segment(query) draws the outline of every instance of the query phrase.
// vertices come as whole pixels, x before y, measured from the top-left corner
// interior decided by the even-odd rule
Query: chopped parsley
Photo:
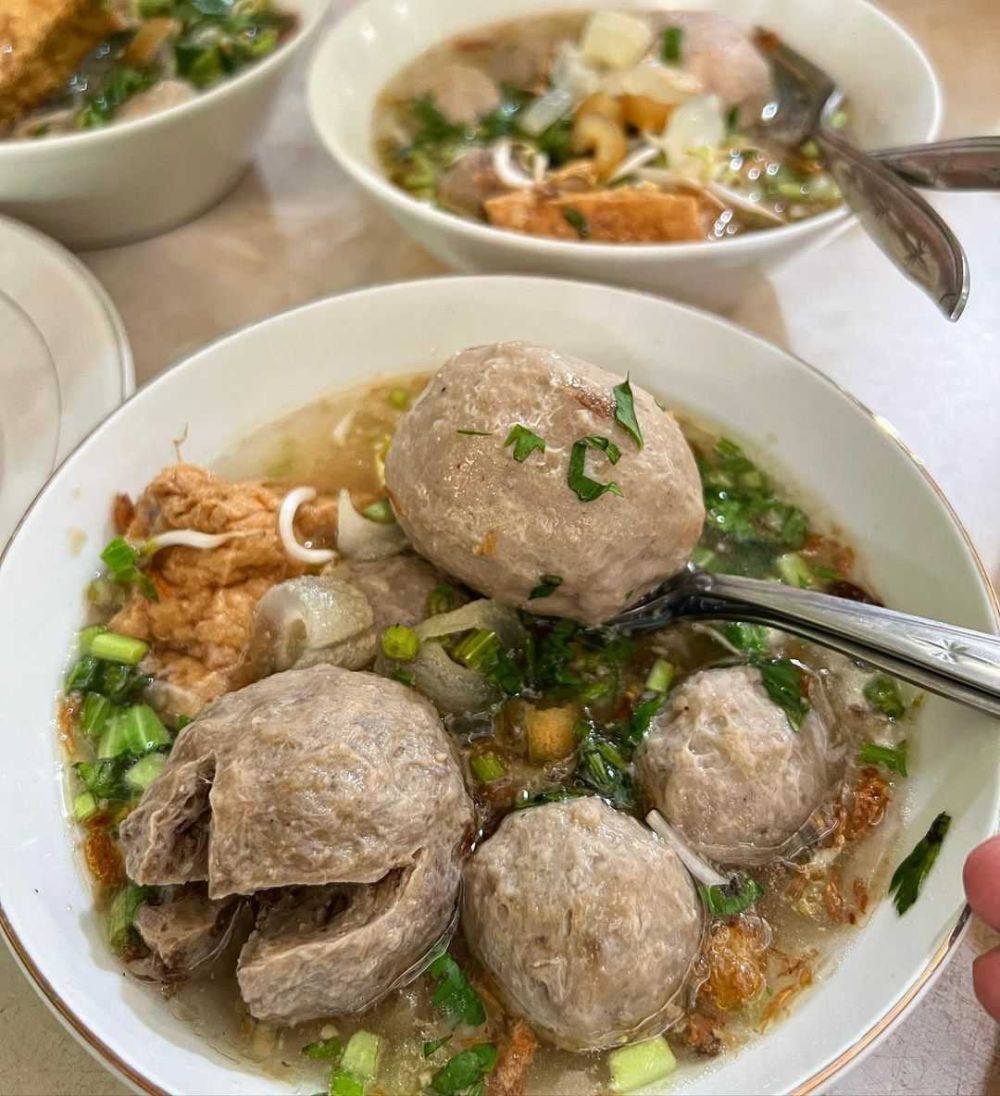
[[[897,747],[890,747],[868,742],[861,746],[858,757],[863,764],[882,766],[888,770],[896,772],[904,777],[908,777],[907,766],[907,750],[905,740]]]
[[[456,1096],[460,1093],[469,1093],[486,1076],[492,1072],[496,1065],[498,1054],[496,1047],[489,1043],[481,1043],[468,1048],[455,1055],[431,1077],[430,1091],[441,1096]]]
[[[882,714],[893,720],[901,718],[905,713],[905,706],[902,699],[897,682],[886,674],[876,674],[866,684],[863,691],[864,696],[873,707]]]
[[[619,748],[611,739],[600,733],[589,723],[584,722],[576,729],[580,740],[576,778],[583,785],[592,789],[618,809],[630,809],[634,804],[634,791],[626,760]]]
[[[447,952],[443,952],[433,962],[428,969],[430,976],[439,982],[432,997],[432,1003],[438,1008],[454,1023],[476,1027],[485,1023],[486,1015],[482,1001],[469,983],[459,965]]]
[[[606,493],[622,496],[621,488],[614,482],[602,483],[586,476],[586,458],[588,449],[593,448],[604,453],[611,464],[616,466],[621,456],[619,448],[607,438],[598,436],[587,436],[573,443],[569,464],[568,481],[570,487],[581,501],[587,502],[595,500]]]
[[[707,886],[699,884],[698,889],[709,912],[716,917],[729,917],[737,915],[749,908],[763,896],[763,888],[753,879],[748,876],[736,875],[727,884]]]
[[[810,708],[809,702],[803,694],[802,672],[793,661],[783,658],[776,658],[754,662],[760,671],[764,687],[772,701],[783,709],[793,730],[798,731]]]
[[[683,28],[674,24],[663,29],[661,44],[661,59],[668,64],[679,64],[682,56]]]
[[[535,451],[545,452],[546,446],[545,440],[522,424],[518,423],[512,426],[504,442],[504,447],[513,446],[512,455],[516,462],[523,463]]]
[[[767,635],[767,628],[761,625],[747,622],[731,622],[724,624],[721,630],[726,639],[735,647],[751,656],[762,656],[766,654],[768,648]]]
[[[615,419],[621,427],[629,433],[639,449],[643,448],[644,442],[634,409],[634,400],[629,378],[627,374],[625,381],[613,388],[615,399]]]
[[[589,224],[584,214],[574,207],[570,206],[561,207],[563,216],[566,221],[574,230],[580,239],[588,239],[590,236],[590,231]]]
[[[545,574],[541,576],[540,583],[532,589],[529,595],[529,600],[544,598],[549,597],[564,581],[561,575],[550,574]]]
[[[324,1061],[339,1060],[343,1051],[343,1043],[339,1037],[334,1036],[328,1039],[323,1039],[312,1042],[302,1047],[302,1054],[310,1059]]]
[[[894,895],[894,903],[899,914],[904,914],[916,901],[925,879],[936,861],[941,846],[951,824],[951,816],[945,812],[941,812],[934,820],[926,834],[896,869],[890,882],[889,893]]]

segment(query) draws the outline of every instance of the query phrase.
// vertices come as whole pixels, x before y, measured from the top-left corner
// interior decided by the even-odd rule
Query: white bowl
[[[873,416],[811,367],[723,320],[657,299],[597,286],[544,279],[491,277],[444,279],[372,289],[312,304],[227,337],[158,378],[114,414],[63,464],[28,514],[0,564],[0,742],[0,923],[19,958],[51,1005],[82,1041],[136,1086],[151,1092],[259,1094],[286,1090],[205,1043],[152,990],[124,977],[104,943],[67,819],[59,780],[60,754],[53,723],[56,694],[82,608],[80,596],[109,537],[109,503],[115,491],[137,492],[165,464],[175,460],[174,438],[185,437],[184,458],[207,463],[255,427],[334,390],[397,372],[432,368],[460,346],[523,337],[593,359],[650,387],[675,404],[743,439],[766,465],[792,472],[804,495],[819,500],[858,550],[864,572],[892,605],[989,631],[998,628],[987,579],[954,515],[923,470]],[[996,826],[1000,750],[994,721],[932,698],[912,736],[911,808],[898,854],[912,846],[939,810],[950,810],[954,823],[919,901],[902,919],[884,902],[832,974],[775,1031],[712,1068],[671,1078],[671,1092],[782,1092],[813,1089],[858,1056],[934,977],[964,923],[961,869],[964,856]],[[83,551],[71,552],[69,530],[85,533]]]
[[[906,31],[865,0],[590,0],[584,5],[552,0],[457,0],[363,0],[332,29],[317,50],[310,75],[309,104],[314,125],[332,155],[367,192],[386,207],[407,232],[438,257],[463,271],[532,273],[594,280],[647,290],[717,310],[730,309],[763,273],[848,222],[848,213],[841,208],[786,227],[768,229],[720,242],[619,245],[550,240],[501,230],[442,212],[409,196],[383,176],[372,140],[372,111],[379,92],[401,68],[431,46],[455,35],[498,21],[565,8],[718,9],[747,24],[768,26],[833,75],[849,93],[855,133],[863,147],[878,148],[929,140],[937,135],[943,110],[940,88],[928,59]]]
[[[282,80],[315,33],[330,0],[294,0],[285,6],[299,17],[300,24],[292,36],[266,59],[187,103],[156,114],[90,131],[35,140],[0,141],[0,212],[26,222],[75,249],[113,246],[158,234],[185,222],[211,207],[236,184],[267,121]]]

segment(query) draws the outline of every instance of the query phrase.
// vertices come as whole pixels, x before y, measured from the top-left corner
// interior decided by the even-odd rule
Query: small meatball
[[[647,800],[671,822],[699,853],[721,863],[736,865],[756,865],[774,858],[820,804],[831,780],[825,725],[813,710],[796,733],[783,710],[769,698],[757,669],[741,666],[706,670],[692,675],[673,692],[668,705],[657,719],[636,756],[636,777]]]
[[[443,207],[455,213],[478,219],[485,215],[487,201],[505,193],[507,189],[495,172],[492,153],[485,149],[474,149],[461,156],[439,179],[437,197]]]
[[[347,580],[366,595],[374,613],[375,632],[380,633],[387,627],[398,624],[412,627],[428,617],[428,597],[435,588],[449,583],[447,576],[425,560],[413,554],[402,554],[385,559],[369,561],[344,561],[327,570],[324,574]]]
[[[699,79],[707,92],[718,95],[724,108],[738,105],[761,106],[772,96],[773,88],[768,64],[753,42],[746,28],[729,17],[715,12],[699,11],[669,11],[656,14],[652,19],[658,35],[668,26],[678,26],[682,31],[680,64],[682,68]]]
[[[145,91],[134,96],[125,103],[115,116],[116,121],[126,121],[148,116],[181,105],[194,99],[196,95],[195,89],[185,81],[168,79],[162,81]]]
[[[499,86],[483,71],[470,65],[451,63],[434,69],[414,85],[413,94],[419,96],[425,95],[430,97],[441,114],[453,125],[471,126],[500,105],[501,99]]]
[[[510,814],[465,866],[462,921],[467,943],[492,976],[508,1010],[558,1046],[574,1050],[599,1049],[660,1030],[680,1014],[674,1002],[700,944],[702,907],[688,874],[672,850],[634,819],[615,810],[595,796],[553,803]]]
[[[545,348],[512,342],[463,350],[443,366],[399,424],[386,461],[386,482],[398,520],[417,551],[442,569],[493,598],[537,612],[597,624],[619,612],[685,565],[701,531],[704,518],[701,485],[693,456],[675,420],[646,391],[633,384],[635,411],[644,441],[642,449],[615,420],[614,386],[625,379],[581,360]],[[606,438],[620,449],[620,460],[614,466],[597,448],[586,449],[584,474],[594,482],[619,484],[621,495],[609,492],[583,502],[569,481],[573,445],[590,435]],[[506,438],[516,424],[531,430],[546,443],[519,462]],[[546,598],[529,598],[545,575],[558,575],[562,582]]]

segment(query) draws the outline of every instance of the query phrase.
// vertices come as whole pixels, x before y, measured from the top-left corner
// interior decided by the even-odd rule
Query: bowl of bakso
[[[870,414],[803,363],[717,319],[649,296],[551,279],[494,277],[408,283],[319,302],[226,338],[160,377],[104,423],[52,478],[0,562],[0,736],[0,926],[31,978],[83,1040],[138,1088],[164,1093],[511,1094],[810,1090],[852,1061],[940,968],[963,928],[962,859],[995,826],[1000,768],[995,724],[835,653],[750,622],[684,621],[632,636],[607,622],[683,567],[740,574],[887,604],[990,631],[997,626],[987,580],[957,521],[917,463]]]
[[[846,221],[848,212],[814,142],[784,146],[767,130],[776,97],[763,34],[773,31],[833,75],[846,90],[845,104],[832,120],[870,148],[927,140],[937,132],[941,109],[938,84],[923,53],[901,28],[863,1],[798,5],[775,3],[599,3],[562,9],[544,0],[488,1],[471,7],[457,0],[418,10],[386,0],[365,0],[333,28],[313,61],[309,107],[321,138],[337,161],[417,239],[442,259],[464,270],[534,272],[618,283],[717,308],[729,307],[760,273]]]
[[[105,246],[153,235],[190,219],[216,202],[238,179],[264,126],[280,82],[316,28],[326,0],[11,0],[0,13],[0,211],[32,224],[75,248]]]

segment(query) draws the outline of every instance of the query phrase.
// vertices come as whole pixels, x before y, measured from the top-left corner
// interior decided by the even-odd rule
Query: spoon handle
[[[857,149],[839,134],[823,124],[814,132],[814,138],[824,154],[827,165],[848,204],[857,215],[869,236],[908,278],[922,288],[936,303],[949,320],[956,321],[964,310],[969,288],[968,264],[960,243],[934,209],[908,185],[872,157]]]
[[[1000,638],[880,607],[775,583],[732,576],[702,573],[698,577],[697,591],[684,600],[681,615],[750,620],[769,625],[865,661],[929,691],[1000,716]]]
[[[1000,190],[1000,136],[982,136],[887,149],[872,154],[875,158],[911,185],[942,190]]]

